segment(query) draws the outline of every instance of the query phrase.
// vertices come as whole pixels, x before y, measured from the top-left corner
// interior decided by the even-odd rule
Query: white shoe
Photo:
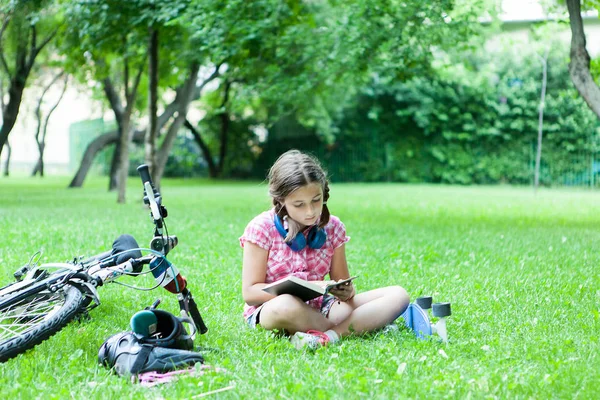
[[[295,348],[299,350],[306,348],[310,350],[315,350],[322,346],[326,346],[330,341],[329,336],[323,332],[314,330],[310,330],[306,332],[297,332],[291,337],[290,341]]]

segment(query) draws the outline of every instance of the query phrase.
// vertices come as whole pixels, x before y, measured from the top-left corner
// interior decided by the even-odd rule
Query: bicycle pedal
[[[83,323],[82,322],[91,320],[91,317],[87,309],[85,309],[75,316],[74,320],[79,323]]]

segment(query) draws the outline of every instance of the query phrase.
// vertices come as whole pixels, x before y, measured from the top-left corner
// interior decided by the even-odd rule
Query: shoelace
[[[319,343],[324,346],[328,344],[330,340],[328,335],[323,332],[315,330],[308,330],[306,333],[310,335],[311,335],[315,336],[319,338]]]

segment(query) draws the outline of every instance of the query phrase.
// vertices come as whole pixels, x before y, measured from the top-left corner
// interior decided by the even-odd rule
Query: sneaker
[[[387,325],[382,329],[382,333],[384,334],[388,334],[393,333],[399,331],[399,329],[397,325],[393,323]]]
[[[326,346],[330,342],[330,338],[323,332],[314,330],[310,330],[306,332],[297,332],[292,336],[290,340],[292,344],[296,349],[300,350],[304,348],[308,348],[310,350],[315,350],[321,346]]]

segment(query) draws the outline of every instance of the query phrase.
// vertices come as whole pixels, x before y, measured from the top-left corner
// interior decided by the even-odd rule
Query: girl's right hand
[[[347,282],[335,287],[331,289],[329,293],[337,298],[342,301],[347,301],[354,297],[355,293],[355,289],[352,282]]]

